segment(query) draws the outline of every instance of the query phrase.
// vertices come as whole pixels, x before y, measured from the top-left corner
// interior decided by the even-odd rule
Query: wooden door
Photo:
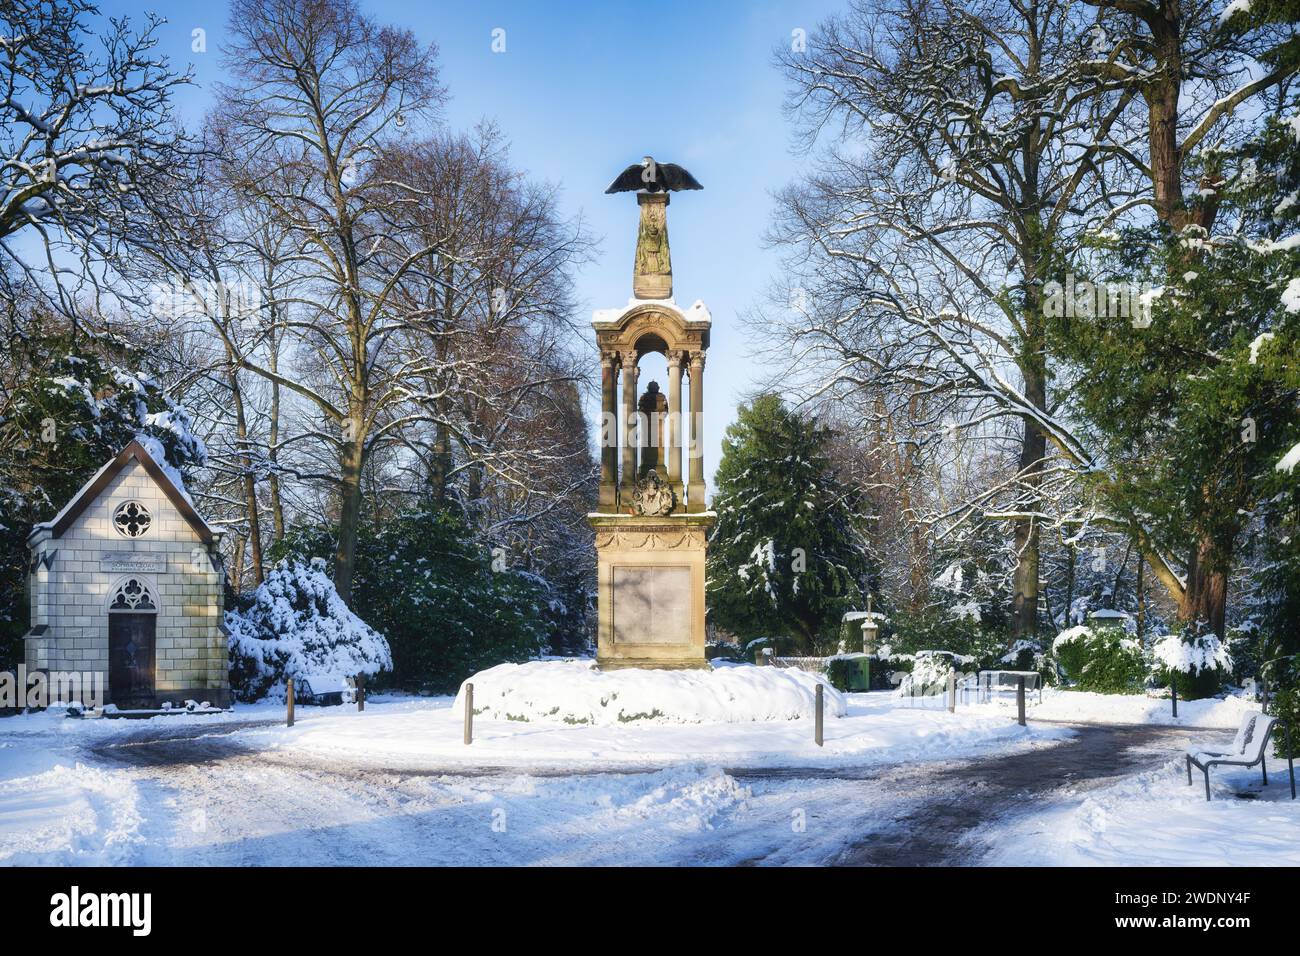
[[[155,687],[155,637],[156,615],[137,613],[110,613],[109,618],[109,658],[110,662],[109,689],[111,702],[123,708],[153,706]]]

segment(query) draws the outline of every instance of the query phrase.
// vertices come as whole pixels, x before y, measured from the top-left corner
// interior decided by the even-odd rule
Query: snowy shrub
[[[1300,756],[1300,659],[1295,654],[1271,659],[1267,672],[1268,703],[1267,711],[1270,715],[1278,717],[1292,728],[1291,733],[1292,753],[1286,753],[1286,737],[1280,732],[1274,734],[1274,755],[1280,758]]]
[[[707,660],[718,660],[740,662],[745,661],[745,652],[733,636],[724,634],[706,634],[705,656]]]
[[[1063,677],[1082,690],[1104,693],[1136,693],[1140,691],[1148,671],[1140,642],[1128,637],[1118,628],[1078,625],[1060,633],[1052,644],[1052,652]]]
[[[1018,639],[1007,649],[998,658],[992,669],[1037,672],[1044,683],[1055,683],[1057,677],[1056,670],[1049,656],[1044,650],[1042,644],[1036,640]]]
[[[906,696],[916,694],[935,694],[946,690],[948,675],[954,668],[959,672],[975,664],[974,658],[945,651],[931,651],[919,651],[914,657],[910,672],[904,676],[899,685],[898,694]]]
[[[1212,696],[1218,692],[1225,678],[1232,670],[1232,658],[1225,643],[1212,633],[1197,635],[1170,634],[1154,643],[1152,649],[1154,671],[1160,683],[1176,687],[1179,695],[1185,699],[1196,699]]]
[[[895,689],[911,670],[914,663],[914,655],[896,652],[889,644],[880,645],[872,657],[871,676],[872,690]]]
[[[326,574],[323,560],[306,563],[285,560],[278,563],[252,595],[246,609],[229,611],[224,619],[230,634],[231,688],[237,700],[254,701],[269,695],[284,696],[287,679],[322,673],[344,678],[362,674],[370,676],[393,667],[388,641],[347,607]]]
[[[971,658],[980,667],[993,667],[1006,649],[1004,629],[999,625],[973,622],[948,616],[942,611],[932,611],[919,613],[902,610],[894,614],[885,638],[895,653],[915,653],[928,649],[940,648],[955,654]]]

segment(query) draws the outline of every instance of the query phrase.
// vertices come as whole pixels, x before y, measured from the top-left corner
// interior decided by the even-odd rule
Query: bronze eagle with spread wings
[[[608,194],[626,191],[644,191],[648,192],[694,190],[703,189],[702,185],[685,169],[677,164],[667,163],[657,163],[651,156],[646,156],[641,163],[630,165],[604,190]]]

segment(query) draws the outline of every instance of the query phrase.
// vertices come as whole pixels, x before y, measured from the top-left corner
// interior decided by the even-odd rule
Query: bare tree
[[[1012,637],[1033,635],[1039,610],[1038,552],[1041,523],[1054,518],[1050,502],[1070,467],[1091,461],[1047,390],[1051,374],[1042,300],[1044,285],[1058,274],[1085,226],[1106,218],[1117,202],[1100,170],[1133,92],[1091,81],[1084,62],[1089,24],[1067,3],[880,2],[854,3],[849,14],[824,24],[807,52],[789,52],[781,59],[795,86],[792,106],[812,144],[832,124],[842,136],[818,173],[785,194],[775,239],[789,248],[792,274],[785,349],[793,348],[790,366],[812,373],[805,383],[816,392],[880,386],[882,420],[919,413],[910,425],[924,443],[964,430],[1002,444],[1010,459],[1010,475],[929,519],[932,524],[956,526],[973,519],[1011,522],[1015,553]],[[1009,435],[999,422],[1018,425],[1019,435]]]
[[[434,117],[442,99],[433,48],[420,48],[411,33],[375,25],[349,0],[236,0],[231,9],[231,43],[225,52],[233,82],[221,88],[215,122],[227,179],[250,200],[270,209],[302,251],[296,264],[305,289],[293,308],[275,318],[278,330],[293,338],[300,360],[296,375],[241,354],[239,364],[311,403],[323,420],[311,437],[335,449],[339,533],[335,559],[335,582],[341,595],[350,598],[362,498],[362,475],[371,446],[404,422],[389,412],[411,398],[409,386],[430,362],[422,356],[394,355],[401,331],[426,319],[423,311],[402,312],[396,293],[407,273],[428,259],[433,247],[414,248],[396,264],[384,246],[402,240],[393,234],[392,197],[403,188],[374,174],[380,157],[400,127]]]
[[[143,29],[133,30],[126,19],[97,23],[97,8],[82,0],[25,0],[0,4],[0,294],[12,300],[15,278],[74,322],[114,282],[120,261],[158,241],[152,223],[189,162],[190,147],[172,120],[171,96],[189,77],[176,74],[156,51],[158,19],[147,17]]]

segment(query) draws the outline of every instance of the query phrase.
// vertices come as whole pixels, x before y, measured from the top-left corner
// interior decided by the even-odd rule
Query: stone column
[[[703,460],[703,372],[705,361],[704,352],[691,352],[689,360],[691,411],[691,427],[688,495],[690,512],[700,512],[705,510],[705,492]]]
[[[640,221],[634,266],[633,287],[634,295],[639,299],[666,299],[672,297],[672,272],[666,220],[666,207],[670,201],[668,192],[648,193],[640,192],[637,196],[640,212]]]
[[[681,466],[682,422],[681,378],[682,365],[686,355],[682,350],[667,352],[668,384],[668,416],[666,441],[667,449],[667,479],[680,505],[684,497]]]
[[[613,513],[616,509],[619,437],[617,403],[617,384],[616,375],[617,355],[612,352],[601,352],[602,409],[601,436],[601,464],[598,511]]]
[[[621,352],[624,426],[622,453],[622,466],[620,480],[620,502],[624,508],[631,504],[636,479],[637,461],[637,354],[633,351]]]

